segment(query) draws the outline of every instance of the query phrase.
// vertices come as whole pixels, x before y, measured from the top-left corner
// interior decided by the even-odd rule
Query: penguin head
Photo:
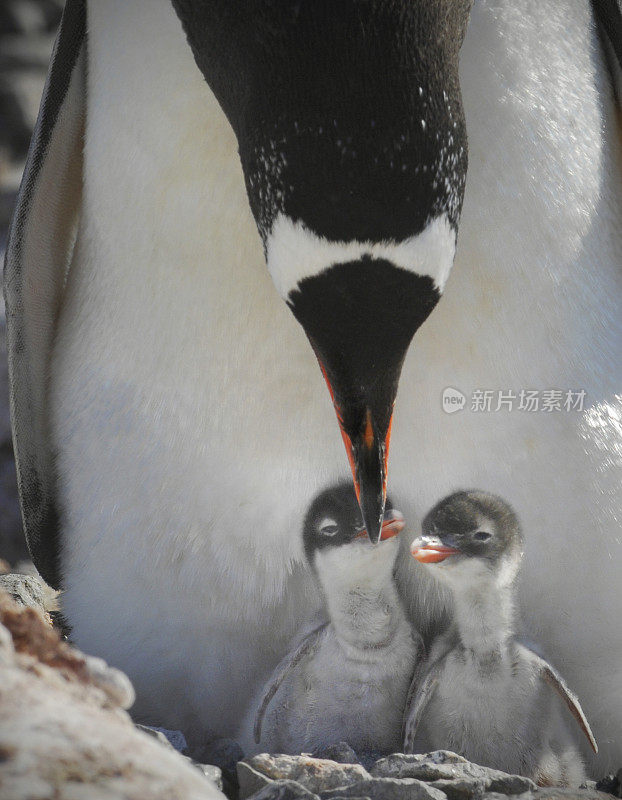
[[[376,575],[383,571],[380,565],[385,565],[387,574],[391,573],[399,547],[399,534],[404,527],[403,514],[393,507],[391,499],[387,498],[379,542],[375,545],[370,542],[353,486],[348,482],[341,482],[322,491],[312,502],[305,517],[303,528],[303,546],[308,563],[322,581],[330,574],[332,580],[339,580],[339,574],[350,577],[367,568]]]
[[[435,574],[452,585],[467,584],[471,581],[493,577],[498,584],[509,584],[515,579],[522,558],[523,538],[518,519],[511,506],[498,496],[477,490],[455,492],[439,502],[425,517],[422,524],[422,536],[416,538],[411,545],[411,554],[421,563],[434,565]]]
[[[249,202],[264,246],[268,270],[277,289],[304,330],[317,357],[334,404],[366,530],[374,543],[379,539],[384,513],[392,413],[403,361],[412,337],[439,301],[452,265],[467,168],[467,141],[458,77],[458,56],[473,0],[288,0],[264,3],[188,0],[173,0],[196,60],[236,133]]]

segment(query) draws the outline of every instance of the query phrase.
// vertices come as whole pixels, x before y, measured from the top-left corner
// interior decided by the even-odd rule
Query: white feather
[[[428,661],[434,682],[428,693],[417,696],[408,717],[416,713],[420,720],[409,746],[410,752],[427,752],[438,749],[449,749],[477,763],[514,774],[521,774],[545,785],[579,786],[585,779],[584,765],[577,744],[580,735],[579,728],[562,715],[562,700],[544,681],[541,670],[542,660],[514,640],[513,602],[511,585],[499,580],[499,569],[492,570],[481,558],[463,558],[452,567],[442,568],[445,562],[428,568],[453,587],[455,626],[433,644]],[[420,685],[424,685],[426,672],[422,670]],[[416,702],[428,698],[426,706]],[[514,557],[511,561],[517,566],[519,558]]]
[[[294,222],[281,213],[276,219],[267,240],[267,264],[276,288],[284,299],[306,278],[319,274],[334,265],[358,260],[366,256],[376,259],[387,260],[396,266],[419,275],[431,277],[437,289],[442,292],[451,269],[455,253],[456,236],[445,213],[429,221],[421,233],[400,242],[362,242],[358,241],[342,242],[333,242],[318,236],[308,229],[300,222]]]
[[[261,676],[279,660],[292,636],[320,606],[302,562],[299,531],[304,510],[315,491],[348,471],[333,410],[307,339],[272,286],[245,194],[234,136],[197,68],[169,0],[89,2],[89,63],[83,214],[60,317],[51,372],[51,428],[66,526],[64,533],[65,604],[78,644],[128,671],[139,691],[137,713],[173,728],[231,734]],[[621,166],[616,121],[587,0],[481,0],[475,6],[462,58],[462,78],[470,145],[470,169],[455,267],[442,301],[417,336],[406,361],[394,420],[389,488],[411,522],[453,488],[478,485],[507,497],[534,535],[527,541],[522,604],[536,635],[581,697],[602,745],[598,773],[617,764],[622,753],[622,628],[611,623],[622,614],[619,583],[622,464],[619,381],[622,346],[619,299],[622,291]],[[450,385],[461,389],[586,388],[590,410],[582,414],[442,413],[441,390]],[[414,580],[407,596],[416,612],[432,618],[439,605],[423,580]],[[422,574],[404,560],[403,571]]]
[[[299,753],[312,751],[320,746],[345,740],[358,752],[373,751],[390,753],[400,749],[402,719],[411,678],[421,652],[418,633],[412,630],[401,605],[392,574],[399,547],[397,538],[393,538],[374,547],[366,540],[320,550],[315,555],[315,568],[325,599],[329,626],[322,631],[319,641],[308,656],[293,665],[268,706],[263,722],[261,739],[257,743],[253,736],[256,711],[265,693],[265,688],[251,704],[236,737],[247,755],[257,752]],[[273,685],[273,677],[268,680],[267,686]]]

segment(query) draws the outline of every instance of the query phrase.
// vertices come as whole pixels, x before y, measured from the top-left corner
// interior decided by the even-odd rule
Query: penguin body
[[[434,642],[428,658],[412,682],[417,691],[405,714],[405,748],[408,753],[448,748],[475,762],[501,770],[530,777],[540,785],[579,786],[586,778],[584,765],[567,710],[562,714],[562,699],[576,719],[596,753],[596,744],[579,702],[550,663],[516,639],[512,589],[522,555],[522,537],[517,519],[511,508],[498,497],[479,491],[458,492],[442,500],[424,519],[422,537],[413,540],[412,553],[452,589],[455,613],[453,626]]]
[[[404,524],[402,516],[388,504],[379,545],[368,542],[353,487],[347,483],[324,490],[313,502],[306,517],[304,529],[305,551],[326,601],[327,622],[307,635],[298,647],[288,654],[251,705],[237,738],[247,755],[257,752],[306,753],[338,741],[346,741],[358,752],[394,752],[401,745],[401,721],[412,674],[422,651],[420,638],[405,616],[393,578],[394,563],[399,550],[397,537]]]
[[[249,204],[232,127],[192,57],[181,26],[168,0],[84,3],[70,0],[66,11],[88,17],[88,54],[84,21],[58,52],[7,252],[7,323],[16,447],[22,499],[34,560],[52,583],[62,577],[64,606],[76,643],[126,670],[137,689],[136,717],[193,735],[231,736],[264,674],[286,653],[294,633],[315,618],[320,606],[294,529],[314,493],[344,473],[343,449],[312,349],[272,285]],[[619,765],[622,707],[617,708],[622,633],[611,628],[601,609],[620,610],[617,574],[622,476],[619,386],[622,180],[616,108],[590,2],[476,2],[461,57],[461,83],[469,137],[470,163],[456,262],[442,299],[418,333],[405,360],[393,424],[390,490],[409,519],[455,485],[481,482],[525,510],[524,524],[548,531],[536,548],[528,541],[519,601],[538,627],[534,632],[580,693],[602,742],[599,773]],[[448,385],[462,390],[586,389],[584,413],[444,413],[440,396]],[[433,632],[449,606],[441,589],[406,556],[399,562],[399,588],[416,627]]]

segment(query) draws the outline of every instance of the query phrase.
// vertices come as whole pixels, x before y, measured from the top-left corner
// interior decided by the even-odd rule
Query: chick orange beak
[[[432,540],[425,540],[421,538],[417,538],[412,542],[410,550],[413,557],[421,563],[440,563],[450,556],[460,553],[459,549],[446,546],[436,539]]]
[[[380,531],[380,541],[385,541],[399,534],[405,526],[404,515],[396,509],[386,512]],[[367,529],[363,529],[357,534],[356,538],[364,538],[368,536]]]
[[[385,518],[381,527],[380,540],[382,541],[387,540],[399,534],[405,526],[404,515],[396,509],[393,509],[385,514]]]

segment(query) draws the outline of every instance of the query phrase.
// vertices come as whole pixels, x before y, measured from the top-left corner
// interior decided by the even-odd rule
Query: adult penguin
[[[622,603],[616,588],[621,461],[617,371],[620,363],[620,138],[609,74],[590,3],[477,2],[460,67],[472,159],[456,269],[443,298],[405,357],[410,338],[438,301],[451,266],[466,168],[466,143],[456,64],[469,2],[401,3],[316,3],[134,2],[69,0],[55,54],[7,252],[6,289],[16,449],[27,535],[42,575],[64,588],[64,607],[78,643],[125,668],[138,688],[137,714],[197,734],[226,734],[234,728],[259,676],[282,656],[289,636],[316,610],[297,535],[304,510],[316,490],[341,474],[343,458],[315,356],[329,385],[369,534],[377,539],[383,506],[393,402],[403,366],[393,430],[391,486],[408,517],[457,484],[486,484],[551,535],[527,558],[525,607],[538,613],[538,635],[583,699],[606,757],[619,755],[621,713],[615,711],[622,637],[603,620],[602,605],[616,613]],[[442,412],[441,393],[449,385],[462,391],[585,390],[584,412]],[[432,629],[442,610],[442,597],[404,560],[402,582],[413,614]],[[611,3],[593,7],[619,57],[620,14]],[[297,327],[269,277],[301,323]]]

